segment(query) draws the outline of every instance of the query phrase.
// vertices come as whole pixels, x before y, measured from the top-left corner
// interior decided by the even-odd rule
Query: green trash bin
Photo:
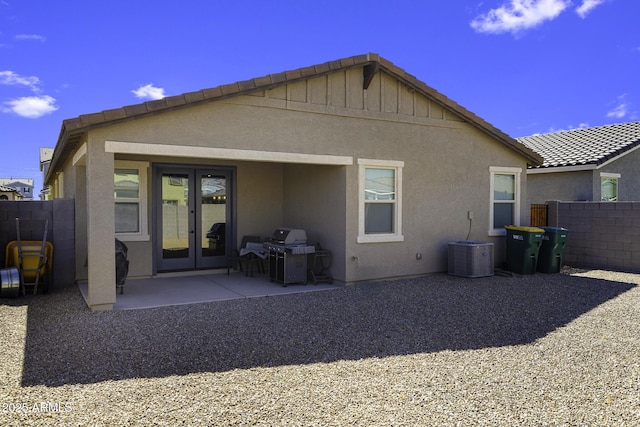
[[[568,236],[569,230],[561,227],[540,227],[545,231],[539,253],[537,269],[538,272],[547,273],[559,273],[562,266],[564,249]]]
[[[506,251],[507,249],[507,265],[509,270],[518,274],[534,274],[536,271],[539,250],[543,240],[544,232],[543,228],[516,226],[510,225],[505,227],[507,234]]]

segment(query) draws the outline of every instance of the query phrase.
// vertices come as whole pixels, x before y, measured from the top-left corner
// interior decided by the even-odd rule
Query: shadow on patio
[[[318,363],[377,357],[528,344],[563,326],[599,305],[633,288],[633,284],[560,274],[470,279],[438,274],[419,278],[342,287],[328,292],[314,292],[259,298],[249,298],[188,305],[94,313],[89,311],[76,287],[31,300],[29,307],[22,382],[24,386],[40,385],[55,386],[142,377],[162,377],[200,372],[218,372],[236,369]]]

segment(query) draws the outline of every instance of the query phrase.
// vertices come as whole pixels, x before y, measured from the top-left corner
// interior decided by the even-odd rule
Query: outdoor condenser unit
[[[453,275],[467,277],[481,277],[492,276],[494,273],[494,244],[478,241],[471,241],[467,240],[465,241],[450,242],[448,246],[448,274]]]

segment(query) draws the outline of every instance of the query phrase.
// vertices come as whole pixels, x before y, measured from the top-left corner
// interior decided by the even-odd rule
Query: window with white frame
[[[522,168],[496,167],[490,167],[490,213],[489,236],[506,235],[505,225],[519,225],[520,217],[520,180]]]
[[[601,181],[601,201],[618,201],[618,181],[621,176],[620,174],[608,173],[600,173]]]
[[[404,240],[402,233],[402,170],[405,162],[397,161],[387,161],[364,159],[358,159],[359,171],[359,222],[358,243],[392,242]]]
[[[114,173],[115,232],[117,237],[124,240],[148,240],[147,207],[147,173],[148,163],[142,162],[116,161]]]

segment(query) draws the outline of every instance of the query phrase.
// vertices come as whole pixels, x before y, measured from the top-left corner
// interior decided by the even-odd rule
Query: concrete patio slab
[[[223,274],[206,273],[199,275],[188,275],[184,276],[174,275],[136,279],[128,279],[125,285],[123,294],[117,294],[114,310],[125,310],[151,308],[174,305],[192,304],[235,299],[264,297],[336,289],[341,286],[329,284],[290,284],[286,287],[279,283],[271,282],[267,276],[259,275],[248,277],[241,273]],[[80,282],[79,287],[86,302],[89,288],[86,282]]]

